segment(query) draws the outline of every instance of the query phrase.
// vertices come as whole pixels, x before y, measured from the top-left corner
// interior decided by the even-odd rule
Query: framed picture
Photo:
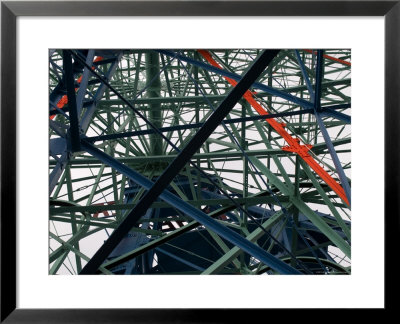
[[[398,226],[387,214],[398,215],[398,172],[399,36],[400,4],[396,1],[128,1],[117,2],[4,1],[1,7],[1,263],[1,321],[12,323],[21,322],[84,323],[89,321],[114,322],[225,322],[250,309],[261,316],[266,309],[297,308],[390,308],[393,303],[389,296],[394,285],[383,285],[395,277],[390,272],[391,239],[398,234]],[[48,211],[53,220],[63,221],[61,208],[72,215],[73,211],[62,204],[62,194],[48,202],[48,116],[37,108],[48,104],[49,89],[54,94],[60,65],[65,78],[77,68],[77,61],[84,69],[87,61],[101,67],[91,72],[106,86],[105,76],[112,70],[115,57],[123,55],[125,60],[117,71],[122,75],[132,62],[140,66],[140,55],[147,57],[143,72],[150,79],[152,52],[168,62],[178,56],[180,62],[202,56],[203,67],[195,59],[188,63],[209,69],[229,60],[244,63],[246,57],[264,57],[273,61],[278,52],[274,49],[288,49],[285,55],[298,62],[297,72],[291,75],[292,82],[303,82],[305,92],[317,96],[319,89],[308,86],[305,62],[315,65],[315,84],[318,84],[318,60],[332,60],[344,66],[334,66],[334,79],[343,86],[332,95],[347,101],[324,103],[334,117],[346,122],[350,116],[333,110],[354,107],[351,114],[351,152],[357,168],[352,169],[352,240],[355,254],[351,272],[344,266],[331,268],[316,257],[323,273],[341,271],[349,276],[316,276],[321,269],[314,270],[305,255],[300,264],[289,261],[275,264],[275,258],[258,250],[219,226],[220,219],[209,223],[225,239],[220,246],[234,243],[253,257],[238,260],[267,274],[301,272],[312,274],[299,280],[292,276],[172,276],[176,269],[193,268],[187,273],[212,273],[210,269],[175,256],[174,260],[186,266],[178,267],[170,261],[171,253],[165,246],[158,246],[156,262],[146,268],[144,262],[135,264],[135,271],[163,272],[161,265],[171,268],[162,276],[51,276],[48,274],[112,272],[129,271],[111,266],[99,268],[105,257],[91,270],[76,260],[60,271],[62,263],[48,265]],[[86,151],[106,163],[107,159],[90,141],[102,136],[117,136],[100,127],[82,142],[71,136],[67,146],[86,145]],[[334,189],[336,182],[313,169],[337,195],[336,206],[350,205],[345,175],[339,177],[344,191]],[[74,92],[73,77],[67,93],[60,92],[50,112],[50,121],[57,114],[65,114],[61,100],[68,101]],[[339,237],[329,230],[321,231],[343,250],[347,249],[347,226],[344,222]],[[251,68],[234,82],[235,71],[221,77],[222,81],[241,86],[254,72]],[[61,157],[57,138],[50,146],[54,159],[50,161],[50,179]],[[171,188],[181,197],[205,188],[191,186]],[[63,251],[62,233],[51,227],[52,238],[59,243],[49,249]],[[143,227],[137,231],[150,235],[159,231],[160,239],[170,229]],[[98,215],[108,216],[107,208],[95,210],[92,203],[91,221],[104,221]],[[165,225],[175,229],[189,225],[179,212],[175,221]],[[160,91],[171,92],[171,86],[166,75],[160,83]],[[112,82],[107,91],[117,95],[122,88]],[[166,74],[174,78],[179,65],[172,65]],[[53,130],[63,130],[62,118],[58,118]],[[289,109],[276,112],[278,117],[294,113]],[[370,285],[368,293],[360,293],[367,279]],[[150,136],[151,150],[157,150],[157,141]],[[123,165],[113,164],[117,171],[124,175]],[[228,269],[221,274],[246,274]],[[74,126],[70,112],[66,128]],[[336,159],[326,143],[328,158]],[[81,178],[96,178],[96,174],[84,174]],[[206,205],[201,207],[206,214],[213,211]],[[251,89],[249,96],[256,96],[258,89]],[[326,293],[324,301],[313,297]],[[95,94],[100,88],[93,89],[93,102],[97,102]],[[272,299],[265,304],[266,290]],[[150,120],[157,123],[157,116],[150,114]],[[68,68],[68,56],[75,65]],[[242,113],[240,121],[245,123],[246,113]],[[212,238],[200,233],[205,242]],[[216,127],[209,118],[207,127]],[[135,190],[127,181],[126,190]],[[227,197],[240,198],[236,197],[233,189]],[[96,80],[88,79],[91,84],[96,86]],[[218,151],[213,156],[218,164]],[[214,142],[219,145],[223,142],[215,138]],[[351,66],[351,81],[347,81]],[[158,168],[161,161],[153,161]]]

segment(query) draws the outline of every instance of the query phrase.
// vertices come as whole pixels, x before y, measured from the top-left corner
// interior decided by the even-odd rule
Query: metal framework
[[[347,49],[313,50],[205,49],[193,50],[90,50],[49,50],[49,196],[49,274],[351,274],[351,244],[350,218],[351,195],[350,163],[351,127],[351,52]]]

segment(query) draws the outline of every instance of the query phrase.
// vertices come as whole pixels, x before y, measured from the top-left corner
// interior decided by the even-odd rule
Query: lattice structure
[[[50,214],[49,274],[350,274],[351,243],[350,230],[351,181],[350,172],[351,119],[350,115],[351,53],[348,49],[332,50],[261,50],[257,49],[201,50],[54,50],[50,51],[49,111],[50,168],[49,175]]]

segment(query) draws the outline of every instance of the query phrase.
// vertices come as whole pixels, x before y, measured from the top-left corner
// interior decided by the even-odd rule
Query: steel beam
[[[350,116],[334,110],[330,108],[326,108],[322,107],[322,110],[321,115],[323,116],[327,116],[338,119],[345,122],[347,124],[351,124],[351,116]]]
[[[98,88],[94,97],[93,103],[87,108],[80,121],[81,122],[80,126],[83,134],[85,134],[90,124],[92,117],[94,113],[97,108],[97,102],[103,95],[105,91],[107,86],[103,83],[101,83]],[[104,78],[107,80],[110,80],[114,74],[118,66],[118,64],[122,56],[122,52],[119,52],[114,59]],[[72,55],[81,60],[84,60],[75,53],[71,52]],[[87,66],[85,61],[83,61],[86,68]],[[93,73],[89,66],[88,70]]]
[[[156,52],[145,52],[146,76],[146,81],[149,86],[147,87],[146,92],[148,98],[159,98],[161,86],[160,73],[159,54]],[[162,125],[162,119],[161,102],[154,102],[149,104],[149,119],[152,124],[159,129]],[[160,136],[154,132],[151,133],[149,138],[151,153],[154,155],[162,155],[162,140]]]
[[[76,98],[78,115],[79,117],[81,113],[83,106],[84,98],[86,94],[88,82],[90,74],[89,68],[85,67],[84,68],[82,76],[82,79],[79,85],[79,89],[77,93],[77,100]],[[94,53],[96,52],[92,49],[88,51],[88,54],[86,58],[86,62],[88,65],[92,64],[94,57]]]
[[[351,207],[351,191],[349,183],[347,177],[344,172],[343,168],[335,150],[330,137],[327,130],[326,129],[319,112],[315,110],[315,116],[319,127],[321,131],[325,141],[326,145],[334,163],[336,170],[338,174],[345,193]]]
[[[298,50],[295,50],[296,59],[297,59],[299,65],[305,82],[311,99],[311,102],[314,102],[315,98],[314,90],[313,89],[305,67],[303,62],[299,54]]]
[[[65,73],[66,84],[68,101],[70,122],[70,127],[68,132],[70,145],[70,151],[75,152],[80,151],[80,141],[79,122],[77,112],[76,100],[75,89],[75,82],[73,72],[72,59],[71,55],[69,51],[63,50],[63,65]]]
[[[324,61],[323,54],[323,50],[318,50],[317,53],[316,74],[315,84],[314,95],[314,108],[316,112],[320,112],[321,110],[321,98],[322,90],[321,85],[323,77],[323,59]]]

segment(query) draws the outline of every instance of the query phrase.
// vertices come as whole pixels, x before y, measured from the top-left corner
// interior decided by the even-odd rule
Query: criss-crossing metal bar
[[[282,50],[276,55],[271,55],[268,68],[246,85],[245,90],[234,98],[230,97],[258,57],[262,57],[264,50],[244,49],[104,50],[100,49],[55,50],[49,53],[49,157],[50,205],[49,232],[49,274],[264,274],[351,274],[351,225],[350,204],[351,136],[351,51],[347,49],[328,49],[323,51],[310,49]],[[308,148],[307,154],[284,148],[293,137]],[[330,176],[324,178],[308,163],[313,161]],[[331,186],[334,182],[341,185],[343,193]]]

